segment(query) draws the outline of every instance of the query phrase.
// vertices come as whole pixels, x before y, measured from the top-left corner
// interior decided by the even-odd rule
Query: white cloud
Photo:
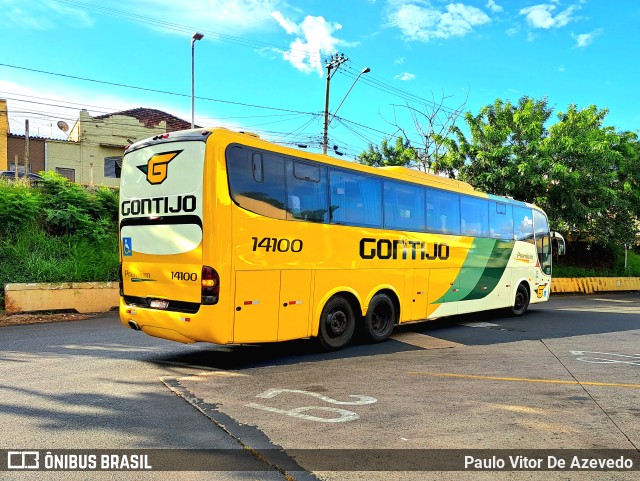
[[[596,37],[602,33],[602,29],[597,29],[589,33],[576,35],[572,34],[572,38],[576,39],[576,48],[584,48],[590,45]]]
[[[281,12],[275,11],[271,13],[272,16],[279,24],[289,34],[299,34],[300,29],[299,29],[298,25],[284,17]]]
[[[493,12],[496,13],[500,12],[504,10],[502,6],[498,5],[494,0],[488,0],[486,7]]]
[[[3,27],[14,27],[23,30],[46,30],[58,27],[62,24],[68,28],[83,28],[92,26],[94,22],[88,13],[83,10],[60,4],[53,2],[43,2],[35,0],[0,0],[0,10],[2,14],[0,18],[4,17],[3,22]]]
[[[173,0],[138,0],[134,2],[124,2],[113,0],[107,2],[115,4],[113,8],[123,9],[125,4],[127,10],[136,10],[139,16],[148,17],[181,25],[204,29],[209,28],[229,33],[231,29],[249,30],[259,28],[264,25],[268,25],[271,20],[271,13],[278,8],[279,0],[193,0],[189,2],[177,2]],[[158,28],[163,28],[160,24]]]
[[[400,75],[397,75],[393,78],[403,81],[410,81],[414,79],[415,79],[415,75],[411,73],[405,72],[404,73]]]
[[[400,65],[404,63],[406,59],[405,57],[400,57],[394,61],[394,64],[396,64]]]
[[[480,9],[460,3],[450,3],[442,11],[421,0],[391,2],[391,9],[388,18],[391,25],[399,28],[407,39],[427,42],[433,38],[447,39],[454,37],[462,37],[473,31],[474,27],[491,22],[490,18]]]
[[[287,33],[299,35],[291,44],[288,51],[282,53],[283,57],[299,70],[306,73],[314,72],[323,75],[322,55],[329,55],[335,52],[338,45],[348,45],[332,35],[343,27],[339,24],[328,22],[322,17],[307,16],[300,25],[285,18],[281,13],[276,11],[271,14]]]
[[[52,1],[30,0],[0,0],[0,8],[6,24],[29,29],[45,29],[57,27],[62,24],[68,27],[88,27],[94,24],[96,18],[109,12],[121,18],[126,18],[153,29],[179,35],[192,34],[194,29],[204,31],[208,29],[233,34],[244,31],[255,30],[269,25],[272,20],[271,14],[285,0],[192,0],[188,2],[177,2],[173,0],[137,0],[133,2],[123,2],[119,0],[103,0],[78,8]],[[208,33],[207,38],[214,37]]]
[[[534,6],[528,7],[520,10],[520,15],[525,15],[527,22],[531,27],[541,29],[560,28],[565,26],[576,19],[571,15],[581,7],[574,5],[570,6],[561,12],[554,16],[553,12],[557,9],[556,5],[546,4],[540,4]]]
[[[508,28],[510,29],[506,30],[506,34],[509,36],[514,36],[520,32],[520,27],[518,26],[514,26],[516,27]]]

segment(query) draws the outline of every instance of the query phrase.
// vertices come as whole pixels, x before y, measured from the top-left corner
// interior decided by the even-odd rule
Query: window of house
[[[104,178],[121,178],[122,156],[117,156],[113,157],[104,157]]]
[[[55,172],[65,177],[71,181],[71,182],[75,182],[75,169],[67,168],[63,168],[55,167]]]

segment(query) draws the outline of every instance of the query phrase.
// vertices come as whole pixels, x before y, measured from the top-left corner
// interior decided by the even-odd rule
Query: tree
[[[557,113],[558,123],[545,128],[553,112],[546,99],[538,100],[523,96],[516,105],[498,99],[491,105],[483,107],[478,115],[465,114],[471,136],[468,140],[460,128],[455,129],[456,139],[449,139],[449,148],[445,160],[450,170],[458,173],[460,180],[467,181],[480,190],[538,204],[548,213],[553,228],[578,239],[606,246],[620,246],[631,243],[638,229],[640,197],[638,186],[639,169],[637,136],[629,132],[616,132],[614,128],[602,126],[608,111],[592,106],[580,110],[574,105],[569,106],[568,111]]]
[[[613,127],[604,127],[603,122],[609,110],[593,106],[580,110],[574,105],[570,105],[567,112],[558,112],[559,122],[551,127],[546,149],[550,156],[549,182],[545,205],[557,220],[557,227],[572,234],[577,238],[608,246],[621,246],[633,243],[637,229],[638,210],[637,205],[638,192],[637,175],[638,163],[632,154],[637,148],[637,136],[629,132],[616,132]]]
[[[368,150],[360,154],[357,159],[359,163],[375,167],[390,166],[398,166],[411,167],[415,166],[418,158],[417,153],[411,146],[409,142],[399,135],[395,140],[395,144],[392,146],[387,139],[383,140],[380,147],[370,144]]]
[[[456,126],[453,131],[458,140],[450,139],[447,155],[442,162],[450,172],[457,172],[459,179],[470,183],[479,189],[499,195],[505,195],[534,202],[544,196],[547,184],[545,175],[548,164],[548,157],[544,148],[544,141],[548,135],[545,124],[553,113],[546,99],[538,100],[523,96],[516,105],[498,99],[491,105],[483,107],[477,116],[466,112],[465,119],[471,133],[471,140],[468,140],[460,128]]]
[[[449,146],[448,140],[460,115],[462,114],[467,99],[456,109],[445,107],[444,102],[446,98],[443,94],[438,102],[433,95],[430,102],[418,104],[419,108],[407,103],[403,106],[394,105],[394,121],[389,123],[396,127],[397,131],[401,133],[407,145],[411,146],[416,151],[416,159],[414,167],[421,171],[439,174],[443,173],[453,177],[454,173],[446,162],[441,162],[446,156]],[[397,119],[400,108],[409,115],[411,132],[409,128]]]

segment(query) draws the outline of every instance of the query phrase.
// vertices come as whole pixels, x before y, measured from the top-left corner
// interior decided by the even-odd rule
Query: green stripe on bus
[[[497,240],[494,246],[487,264],[479,279],[472,290],[463,297],[462,295],[458,298],[461,300],[467,300],[480,299],[486,297],[497,285],[503,275],[515,244],[515,241]]]

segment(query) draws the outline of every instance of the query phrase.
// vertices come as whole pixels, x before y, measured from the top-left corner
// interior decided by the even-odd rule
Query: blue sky
[[[83,107],[94,116],[135,107],[157,108],[189,121],[191,104],[191,34],[200,30],[205,38],[195,44],[196,123],[205,126],[219,125],[256,132],[267,138],[284,143],[308,145],[309,150],[318,151],[321,141],[326,80],[325,58],[339,51],[349,59],[331,78],[330,112],[334,112],[362,69],[369,67],[372,71],[360,76],[329,128],[329,141],[349,158],[398,131],[398,124],[416,141],[418,136],[407,107],[429,112],[443,101],[445,108],[476,112],[497,98],[514,101],[523,96],[546,97],[557,112],[574,103],[583,108],[592,104],[611,110],[605,122],[625,131],[640,129],[639,88],[640,2],[629,0],[522,0],[465,0],[458,2],[429,0],[193,0],[184,3],[173,0],[0,0],[0,98],[8,98],[11,132],[23,134],[25,118],[30,118],[31,135],[60,138],[63,134],[55,126],[59,119],[72,125]]]

